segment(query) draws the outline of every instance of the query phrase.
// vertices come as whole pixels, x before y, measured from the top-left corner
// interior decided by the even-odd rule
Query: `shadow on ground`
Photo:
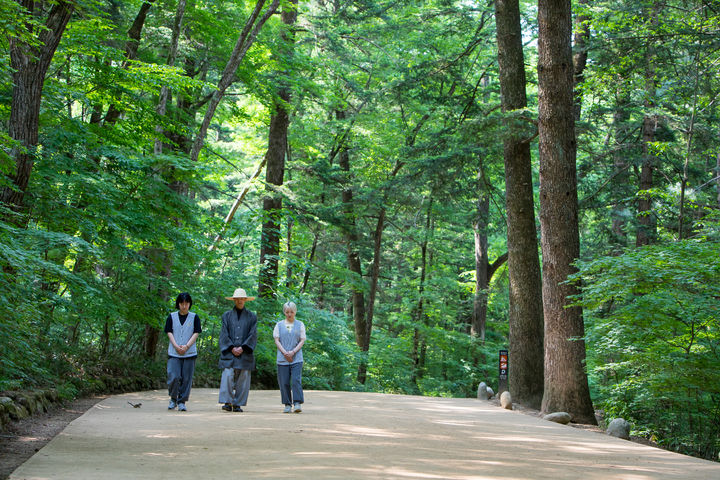
[[[168,411],[166,392],[156,391],[113,396],[95,405],[11,475],[11,479],[183,478],[276,478],[495,479],[499,480],[522,479],[701,479],[720,478],[720,464],[697,459],[524,415],[473,399],[452,399],[366,393],[306,391],[306,403],[302,414],[283,414],[278,391],[252,391],[245,413],[229,413],[219,410],[216,390],[196,389],[188,405],[189,412]],[[128,402],[143,405],[134,409]]]

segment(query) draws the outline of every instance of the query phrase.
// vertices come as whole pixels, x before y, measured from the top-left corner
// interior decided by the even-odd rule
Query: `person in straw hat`
[[[256,297],[249,297],[243,288],[237,288],[231,297],[224,297],[235,302],[234,308],[225,312],[222,316],[222,324],[219,341],[220,351],[219,367],[222,371],[219,399],[219,403],[223,404],[222,409],[229,412],[242,412],[242,406],[246,405],[250,387],[251,373],[255,366],[255,361],[253,353],[257,343],[257,317],[255,313],[245,308],[245,302],[254,300]]]

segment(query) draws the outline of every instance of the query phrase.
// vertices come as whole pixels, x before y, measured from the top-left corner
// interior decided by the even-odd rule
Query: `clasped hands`
[[[181,355],[185,355],[189,349],[190,347],[187,345],[182,345],[178,346],[175,346],[176,351]]]
[[[240,356],[243,352],[243,348],[241,347],[234,347],[231,351],[234,356]]]

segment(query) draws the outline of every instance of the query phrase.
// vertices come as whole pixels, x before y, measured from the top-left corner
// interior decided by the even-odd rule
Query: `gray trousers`
[[[302,385],[302,370],[303,362],[293,363],[295,364],[283,365],[277,365],[277,374],[282,404],[289,405],[295,403],[304,403],[304,399]]]
[[[168,393],[171,399],[179,403],[185,403],[189,398],[192,385],[192,381],[197,357],[181,358],[169,356],[167,364],[167,375]]]
[[[219,403],[227,403],[236,406],[246,406],[250,387],[251,377],[251,370],[245,369],[223,368],[219,393]]]

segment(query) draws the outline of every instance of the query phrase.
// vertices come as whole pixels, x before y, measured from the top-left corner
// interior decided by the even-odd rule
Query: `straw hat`
[[[228,300],[232,300],[236,298],[243,298],[249,301],[255,299],[255,297],[251,297],[247,296],[246,291],[242,288],[237,288],[231,297],[224,297]]]

